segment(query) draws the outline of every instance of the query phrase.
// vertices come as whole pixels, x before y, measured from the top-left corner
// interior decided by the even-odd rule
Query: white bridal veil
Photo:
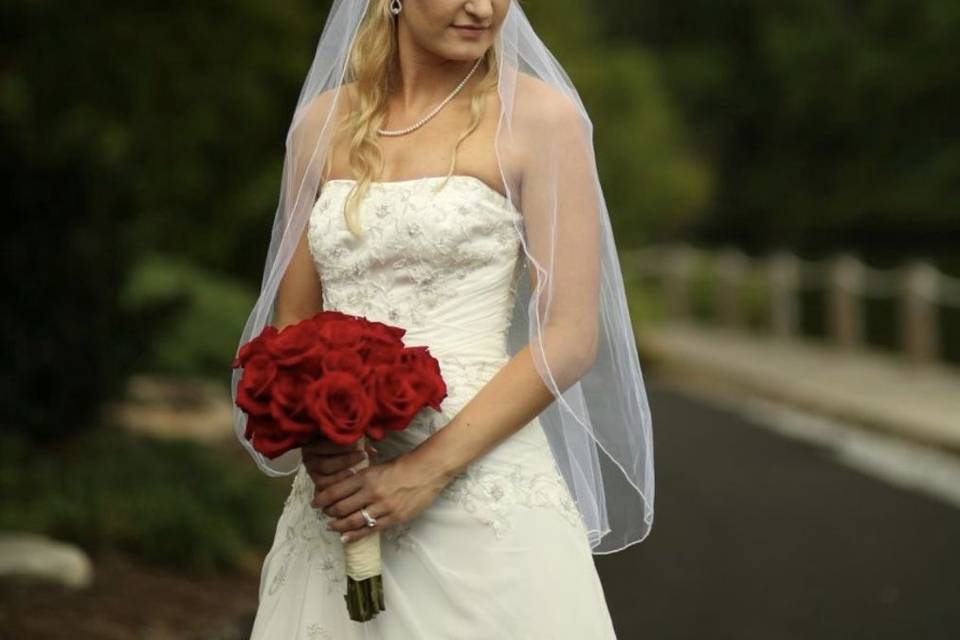
[[[585,521],[593,554],[611,553],[644,539],[652,526],[654,487],[652,420],[638,358],[617,252],[594,158],[591,121],[570,79],[533,29],[518,3],[512,0],[495,42],[500,106],[494,148],[508,197],[524,216],[516,226],[531,277],[521,277],[512,323],[509,349],[512,356],[528,344],[539,375],[556,399],[539,416],[560,470]],[[278,286],[299,241],[321,185],[321,170],[334,128],[332,115],[344,84],[351,81],[349,61],[355,36],[368,8],[380,7],[380,0],[334,0],[288,131],[280,195],[259,296],[239,340],[241,345],[272,323]],[[299,448],[272,460],[255,451],[244,437],[246,415],[234,404],[235,433],[262,470],[270,476],[292,475],[300,462]],[[508,181],[507,158],[517,157],[526,150],[522,185]],[[305,107],[317,108],[322,103],[321,126],[304,126]],[[234,370],[232,380],[234,399],[241,371]],[[324,93],[333,99],[320,102],[315,99]]]

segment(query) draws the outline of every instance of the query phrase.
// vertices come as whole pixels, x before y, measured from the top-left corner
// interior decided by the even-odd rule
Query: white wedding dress
[[[471,464],[442,491],[434,503],[409,522],[383,529],[381,539],[385,610],[364,624],[349,619],[343,595],[346,585],[342,545],[336,532],[324,529],[329,517],[310,506],[314,484],[300,465],[277,526],[276,537],[262,567],[258,608],[251,640],[604,640],[616,637],[595,568],[585,526],[557,467],[540,422],[535,419]],[[406,345],[427,345],[438,360],[449,391],[439,413],[427,408],[404,431],[392,432],[378,443],[373,465],[408,451],[446,424],[508,360],[507,337],[523,255],[514,225],[521,215],[507,198],[478,178],[454,174],[441,191],[433,193],[443,176],[373,183],[359,210],[364,239],[357,241],[346,227],[341,207],[354,180],[336,179],[326,181],[308,222],[308,243],[322,281],[324,307],[407,328]]]

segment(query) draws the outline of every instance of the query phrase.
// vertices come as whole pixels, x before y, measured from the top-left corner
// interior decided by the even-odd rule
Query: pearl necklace
[[[378,134],[385,136],[398,136],[407,134],[421,127],[428,121],[434,117],[442,108],[460,92],[468,80],[480,64],[482,57],[477,59],[475,64],[463,79],[445,99],[435,108],[429,113],[414,124],[406,128],[395,130],[389,130],[378,128]]]

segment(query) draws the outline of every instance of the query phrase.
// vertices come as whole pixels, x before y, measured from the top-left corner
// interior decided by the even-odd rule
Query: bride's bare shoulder
[[[519,73],[514,108],[514,128],[517,143],[516,154],[519,167],[517,172],[521,194],[528,178],[541,164],[545,154],[551,149],[555,151],[571,151],[588,143],[591,136],[587,135],[589,122],[575,99],[540,79],[525,73]]]
[[[582,122],[582,111],[573,98],[543,80],[521,71],[517,76],[517,86],[515,97],[514,111],[519,130],[528,130],[535,133],[555,131],[557,127],[572,126]]]

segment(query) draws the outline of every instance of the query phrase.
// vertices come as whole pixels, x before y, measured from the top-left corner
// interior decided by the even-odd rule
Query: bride
[[[653,465],[650,416],[611,229],[592,151],[592,125],[568,77],[533,31],[515,0],[334,0],[288,134],[281,193],[259,298],[244,329],[241,345],[270,323],[281,329],[327,308],[402,327],[406,345],[426,345],[437,359],[449,391],[440,411],[425,408],[408,427],[366,447],[345,447],[322,438],[270,460],[243,438],[245,415],[235,409],[237,435],[264,473],[294,477],[262,572],[253,640],[382,639],[599,639],[616,637],[591,554],[612,553],[644,539],[653,523]],[[345,607],[344,542],[382,532],[382,578],[387,608],[368,622],[352,622]]]

